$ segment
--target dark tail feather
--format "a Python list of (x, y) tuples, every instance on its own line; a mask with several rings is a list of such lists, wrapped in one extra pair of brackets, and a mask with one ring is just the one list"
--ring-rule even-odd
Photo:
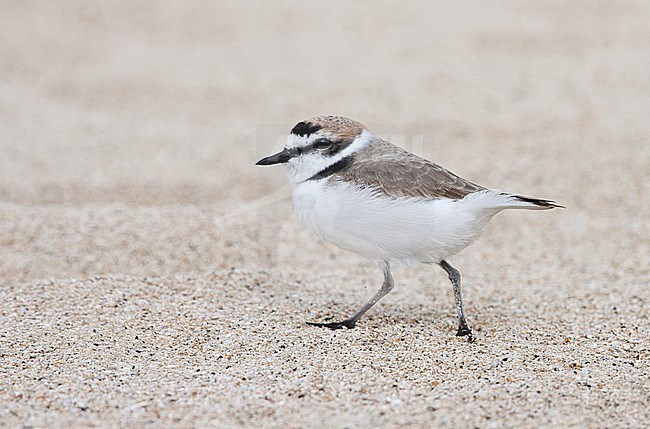
[(513, 195), (514, 198), (521, 201), (533, 204), (542, 208), (546, 208), (550, 209), (555, 208), (565, 208), (564, 206), (557, 204), (551, 200), (533, 198), (517, 195)]

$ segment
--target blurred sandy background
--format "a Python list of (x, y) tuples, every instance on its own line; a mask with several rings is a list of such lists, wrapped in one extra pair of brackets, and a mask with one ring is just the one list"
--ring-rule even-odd
[[(0, 427), (643, 427), (648, 423), (650, 392), (650, 202), (650, 2), (639, 1), (351, 2), (75, 2), (0, 1)], [(375, 292), (382, 277), (373, 264), (318, 242), (293, 219), (283, 168), (254, 168), (254, 161), (279, 149), (294, 123), (316, 114), (341, 114), (361, 121), (374, 132), (435, 161), (476, 183), (561, 202), (567, 209), (541, 213), (505, 213), (496, 217), (484, 238), (451, 261), (463, 274), (466, 311), (479, 339), (474, 345), (453, 337), (455, 322), (451, 289), (442, 270), (427, 266), (401, 268), (394, 273), (397, 287), (351, 331), (330, 332), (305, 326), (304, 321), (344, 316)]]

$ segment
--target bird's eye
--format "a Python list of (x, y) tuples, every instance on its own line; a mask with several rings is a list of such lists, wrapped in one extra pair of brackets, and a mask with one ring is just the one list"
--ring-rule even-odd
[(325, 149), (330, 147), (332, 143), (327, 139), (326, 138), (322, 138), (317, 140), (313, 143), (313, 148), (316, 149)]

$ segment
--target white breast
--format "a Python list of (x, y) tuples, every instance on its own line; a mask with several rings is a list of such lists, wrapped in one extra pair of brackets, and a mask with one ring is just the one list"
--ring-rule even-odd
[[(446, 199), (434, 200), (422, 200), (407, 198), (387, 198), (369, 189), (360, 188), (352, 184), (336, 182), (327, 184), (327, 179), (302, 182), (296, 185), (293, 194), (294, 208), (301, 221), (322, 240), (374, 260), (386, 259), (394, 263), (437, 262), (461, 251), (480, 235), (491, 218), (500, 210), (490, 208), (473, 194), (460, 201)], [(479, 197), (490, 197), (490, 191), (483, 191)]]

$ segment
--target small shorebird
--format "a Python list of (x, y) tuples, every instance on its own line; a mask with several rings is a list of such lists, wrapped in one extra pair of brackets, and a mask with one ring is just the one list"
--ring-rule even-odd
[(256, 165), (286, 164), (289, 179), (293, 184), (293, 199), (294, 209), (301, 221), (322, 240), (376, 261), (383, 271), (384, 281), (379, 291), (352, 316), (340, 322), (321, 323), (307, 322), (311, 325), (334, 329), (353, 328), (361, 316), (393, 289), (394, 284), (390, 264), (426, 263), (437, 264), (446, 271), (453, 287), (458, 323), (457, 336), (473, 337), (464, 315), (459, 274), (446, 260), (461, 251), (479, 237), (493, 216), (504, 209), (522, 209), (545, 210), (561, 206), (550, 200), (526, 197), (483, 187), (468, 181), (432, 162), (417, 156), (374, 135), (358, 122), (340, 116), (319, 116), (299, 123), (290, 131), (284, 150), (260, 160)]

